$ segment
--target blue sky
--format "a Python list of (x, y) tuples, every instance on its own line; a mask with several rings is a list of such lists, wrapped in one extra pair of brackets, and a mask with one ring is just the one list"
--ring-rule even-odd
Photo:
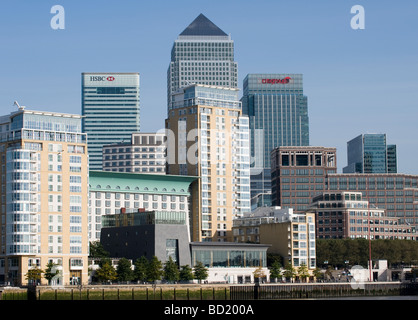
[[(166, 115), (166, 75), (173, 41), (201, 12), (232, 37), (235, 43), (235, 59), (238, 63), (239, 87), (247, 73), (302, 73), (304, 77), (304, 91), (307, 96), (310, 120), (310, 145), (336, 147), (339, 172), (346, 164), (346, 142), (362, 133), (387, 133), (388, 143), (398, 145), (398, 172), (418, 175), (418, 107), (418, 1), (340, 0), (336, 1), (268, 0), (249, 1), (245, 0), (202, 1), (198, 0), (155, 1), (121, 0), (117, 1), (43, 0), (38, 1), (2, 0), (0, 11), (0, 104), (3, 115), (17, 109), (12, 105), (15, 100), (31, 109), (81, 114), (81, 72), (139, 72), (141, 76), (141, 131), (154, 131), (163, 128)], [(350, 27), (351, 7), (359, 4), (365, 8), (365, 30), (354, 30)], [(51, 7), (58, 4), (65, 8), (65, 30), (54, 30), (50, 27)]]

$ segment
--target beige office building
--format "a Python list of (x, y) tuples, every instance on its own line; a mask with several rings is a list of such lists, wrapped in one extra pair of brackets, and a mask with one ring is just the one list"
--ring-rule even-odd
[(294, 213), (293, 208), (269, 207), (260, 207), (255, 210), (234, 221), (233, 232), (235, 242), (250, 242), (271, 245), (267, 252), (282, 256), (284, 264), (290, 262), (296, 269), (302, 265), (306, 265), (311, 275), (316, 266), (315, 218), (314, 213)]
[[(23, 106), (19, 110), (8, 115), (0, 117), (1, 196), (0, 201), (1, 214), (0, 261), (0, 282), (15, 285), (27, 284), (26, 275), (31, 268), (38, 268), (45, 270), (49, 262), (53, 262), (60, 272), (52, 281), (52, 285), (85, 284), (88, 280), (88, 231), (88, 162), (86, 138), (81, 129), (81, 116), (68, 114), (25, 110)], [(40, 283), (47, 284), (43, 276)]]
[(192, 241), (232, 241), (231, 231), (233, 219), (250, 211), (250, 183), (249, 179), (250, 169), (249, 138), (248, 117), (241, 115), (241, 105), (238, 99), (238, 89), (195, 84), (179, 90), (173, 97), (168, 119), (166, 121), (168, 174), (199, 176), (199, 180), (192, 185), (192, 200), (191, 213)]

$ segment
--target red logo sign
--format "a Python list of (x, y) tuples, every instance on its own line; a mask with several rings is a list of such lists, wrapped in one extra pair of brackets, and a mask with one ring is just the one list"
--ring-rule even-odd
[(286, 77), (283, 79), (262, 79), (262, 83), (265, 84), (286, 84), (290, 82), (291, 78), (292, 77)]
[(108, 76), (106, 79), (109, 81), (113, 81), (116, 79), (112, 76)]

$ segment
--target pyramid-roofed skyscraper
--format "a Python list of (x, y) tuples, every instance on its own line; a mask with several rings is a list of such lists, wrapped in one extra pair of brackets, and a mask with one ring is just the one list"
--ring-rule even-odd
[(227, 36), (227, 34), (218, 27), (206, 17), (202, 14), (201, 14), (179, 35), (184, 36)]
[(202, 84), (234, 88), (238, 87), (237, 64), (234, 60), (234, 44), (230, 36), (217, 26), (201, 13), (178, 37), (175, 41), (171, 53), (171, 60), (167, 74), (167, 88), (168, 110), (171, 110), (171, 100), (172, 96), (178, 89), (191, 84)]

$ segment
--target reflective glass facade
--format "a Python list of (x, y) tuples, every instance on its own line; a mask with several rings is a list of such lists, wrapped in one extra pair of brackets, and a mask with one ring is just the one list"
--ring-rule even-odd
[(131, 140), (131, 134), (140, 131), (140, 100), (139, 77), (139, 73), (82, 73), (82, 105), (83, 125), (83, 132), (87, 133), (88, 142), (89, 162), (90, 169), (95, 170), (102, 170), (102, 151), (103, 145), (113, 144)]
[(397, 173), (396, 154), (396, 145), (386, 145), (386, 134), (363, 134), (347, 142), (347, 155), (348, 165), (343, 170), (344, 173)]
[(260, 248), (256, 247), (252, 248), (235, 244), (235, 246), (230, 246), (226, 247), (222, 246), (215, 246), (201, 247), (197, 245), (192, 245), (192, 265), (196, 265), (196, 263), (201, 262), (208, 268), (227, 267), (267, 267), (267, 259), (266, 248)]
[[(256, 201), (260, 199), (255, 196), (262, 194), (270, 194), (271, 190), (270, 177), (270, 152), (275, 148), (281, 146), (309, 146), (309, 125), (307, 97), (303, 95), (303, 76), (299, 74), (249, 74), (244, 80), (244, 90), (242, 100), (243, 114), (248, 115), (250, 120), (252, 169), (251, 176), (251, 184), (252, 196)], [(271, 205), (271, 203), (266, 203), (271, 197), (265, 196), (262, 205)]]

